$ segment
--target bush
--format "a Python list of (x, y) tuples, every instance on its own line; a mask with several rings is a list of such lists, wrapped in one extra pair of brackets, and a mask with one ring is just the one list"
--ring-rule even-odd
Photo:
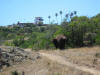
[(16, 71), (14, 71), (10, 73), (13, 75), (21, 75)]
[(96, 44), (99, 45), (100, 45), (100, 36), (99, 34), (96, 38)]
[(23, 44), (24, 42), (24, 37), (17, 37), (13, 40), (13, 44), (16, 46), (19, 46)]
[(96, 53), (95, 56), (95, 57), (100, 58), (100, 53)]
[(14, 44), (10, 41), (6, 41), (5, 40), (4, 45), (9, 46), (14, 46)]

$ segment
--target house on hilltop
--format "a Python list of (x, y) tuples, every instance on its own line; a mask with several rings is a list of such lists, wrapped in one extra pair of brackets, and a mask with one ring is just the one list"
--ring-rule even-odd
[(41, 17), (35, 17), (35, 21), (34, 19), (36, 25), (40, 26), (43, 25), (43, 18)]
[(7, 27), (11, 27), (18, 26), (23, 28), (24, 27), (28, 27), (32, 25), (42, 26), (46, 26), (48, 24), (43, 24), (43, 18), (41, 17), (35, 17), (35, 20), (34, 21), (36, 22), (32, 23), (22, 23), (18, 21), (17, 24), (10, 25)]
[(18, 20), (17, 26), (22, 27), (33, 25), (35, 23), (20, 23)]

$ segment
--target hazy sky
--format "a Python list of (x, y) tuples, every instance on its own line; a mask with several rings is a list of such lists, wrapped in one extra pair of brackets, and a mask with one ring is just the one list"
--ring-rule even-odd
[[(100, 0), (0, 0), (0, 25), (7, 25), (15, 23), (17, 23), (17, 21), (24, 22), (34, 22), (34, 17), (40, 16), (43, 17), (45, 23), (48, 23), (48, 17), (50, 14), (52, 22), (54, 19), (55, 21), (55, 13), (59, 13), (60, 9), (61, 10), (63, 11), (63, 15), (64, 17), (65, 13), (68, 13), (75, 10), (77, 11), (79, 16), (83, 15), (86, 16), (90, 16), (90, 17), (95, 15), (99, 13), (100, 13)], [(59, 19), (61, 18), (59, 17), (58, 17)]]

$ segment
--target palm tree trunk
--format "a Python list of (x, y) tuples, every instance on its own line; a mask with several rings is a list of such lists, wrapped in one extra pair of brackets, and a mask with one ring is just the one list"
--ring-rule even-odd
[(62, 22), (62, 14), (61, 16), (61, 24)]
[(57, 25), (58, 24), (58, 20), (56, 16)]
[(50, 18), (49, 20), (49, 25), (50, 23)]

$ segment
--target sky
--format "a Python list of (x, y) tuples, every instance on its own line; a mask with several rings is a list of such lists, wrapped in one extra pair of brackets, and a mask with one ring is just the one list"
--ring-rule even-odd
[(37, 17), (43, 17), (44, 21), (44, 23), (49, 23), (48, 18), (49, 14), (51, 16), (51, 20), (52, 22), (56, 22), (55, 15), (55, 13), (58, 13), (59, 17), (58, 15), (59, 22), (60, 20), (60, 16), (59, 11), (62, 11), (63, 13), (63, 17), (64, 17), (66, 13), (71, 13), (69, 12), (77, 11), (77, 15), (80, 16), (86, 16), (91, 17), (96, 15), (100, 13), (100, 0), (0, 0), (0, 26), (10, 25), (12, 24), (16, 24), (19, 20), (22, 23), (34, 23), (34, 18)]

